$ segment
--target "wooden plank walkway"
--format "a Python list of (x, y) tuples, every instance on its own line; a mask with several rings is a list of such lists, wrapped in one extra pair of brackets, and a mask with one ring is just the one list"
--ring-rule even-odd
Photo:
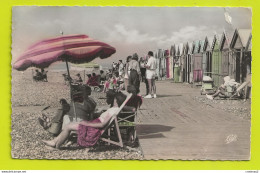
[[(246, 160), (250, 159), (250, 129), (251, 121), (249, 120), (243, 119), (232, 113), (229, 113), (223, 110), (217, 109), (212, 106), (206, 106), (194, 100), (194, 96), (200, 96), (199, 89), (190, 87), (186, 84), (180, 84), (172, 83), (169, 81), (159, 81), (157, 84), (158, 98), (154, 99), (144, 99), (144, 102), (141, 108), (138, 112), (138, 120), (137, 133), (139, 140), (145, 159), (172, 159), (191, 160), (195, 159), (202, 160)], [(141, 94), (144, 94), (144, 85), (142, 82), (141, 87)]]

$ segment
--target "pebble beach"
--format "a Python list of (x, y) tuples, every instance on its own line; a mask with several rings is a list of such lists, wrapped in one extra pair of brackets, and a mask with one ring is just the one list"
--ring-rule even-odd
[[(11, 133), (12, 141), (11, 145), (12, 147), (12, 157), (19, 159), (123, 159), (132, 160), (130, 159), (138, 160), (143, 158), (141, 150), (138, 146), (135, 151), (129, 150), (111, 145), (100, 145), (87, 149), (78, 147), (76, 143), (69, 146), (64, 146), (59, 150), (53, 150), (47, 149), (41, 141), (43, 139), (48, 140), (53, 139), (53, 136), (43, 129), (38, 123), (38, 119), (41, 115), (42, 111), (45, 107), (50, 106), (45, 112), (49, 117), (53, 117), (59, 104), (59, 99), (63, 98), (70, 102), (69, 86), (65, 84), (62, 74), (66, 73), (66, 71), (48, 71), (48, 82), (33, 82), (32, 77), (32, 69), (28, 69), (24, 72), (14, 71), (12, 73), (12, 118), (12, 129)], [(105, 100), (105, 94), (101, 92), (92, 92), (91, 96), (96, 102), (98, 106), (102, 106), (106, 105)], [(72, 78), (79, 72), (83, 77), (84, 72), (82, 71), (70, 71)]]

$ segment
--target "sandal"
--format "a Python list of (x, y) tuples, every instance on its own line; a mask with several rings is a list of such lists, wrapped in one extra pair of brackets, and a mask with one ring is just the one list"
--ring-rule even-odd
[(43, 112), (42, 115), (42, 121), (43, 119), (46, 123), (50, 122), (50, 120)]

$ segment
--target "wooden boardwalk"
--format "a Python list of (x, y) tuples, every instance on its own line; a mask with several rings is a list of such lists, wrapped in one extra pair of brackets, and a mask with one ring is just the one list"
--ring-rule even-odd
[[(139, 140), (145, 159), (155, 159), (194, 160), (250, 160), (250, 131), (251, 121), (247, 119), (243, 119), (233, 113), (229, 113), (223, 110), (214, 108), (214, 106), (203, 104), (193, 99), (196, 96), (200, 97), (199, 89), (190, 87), (186, 84), (180, 84), (172, 83), (169, 81), (159, 81), (157, 84), (157, 88), (158, 98), (154, 99), (144, 99), (144, 102), (141, 108), (138, 112), (138, 120), (137, 133)], [(141, 87), (141, 94), (144, 94), (144, 85), (142, 82)]]

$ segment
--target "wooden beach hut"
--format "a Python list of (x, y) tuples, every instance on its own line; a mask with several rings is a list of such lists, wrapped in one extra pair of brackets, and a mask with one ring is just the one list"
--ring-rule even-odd
[(186, 46), (185, 48), (186, 44), (181, 44), (180, 55), (180, 82), (184, 82), (185, 80), (185, 70), (186, 72), (185, 68), (186, 70), (185, 66), (186, 66), (185, 60), (186, 56), (185, 57)]
[(251, 57), (252, 41), (252, 34), (250, 34), (248, 41), (246, 45), (245, 51), (245, 55), (248, 62), (247, 63), (246, 73), (247, 73), (246, 81), (249, 81), (249, 83), (246, 88), (245, 93), (246, 98), (251, 98), (251, 86), (252, 88), (251, 84), (252, 86), (251, 81), (251, 73), (252, 75), (251, 69), (252, 57)]
[(234, 69), (234, 77), (237, 82), (244, 82), (248, 74), (251, 73), (251, 51), (246, 51), (246, 48), (249, 43), (250, 37), (252, 37), (250, 29), (236, 29), (232, 38), (230, 45), (230, 47), (232, 51), (232, 58), (233, 58), (235, 62)]
[(213, 37), (207, 37), (206, 35), (202, 48), (201, 46), (202, 56), (202, 66), (203, 76), (210, 76), (211, 78), (212, 74), (211, 76), (212, 70), (212, 51), (211, 46), (213, 39)]
[(219, 40), (220, 35), (214, 35), (213, 41), (212, 44), (212, 78), (214, 82), (215, 87), (216, 86), (220, 86), (219, 85), (224, 82), (221, 81), (223, 80), (222, 77), (221, 72), (222, 61), (219, 42), (220, 38)]
[(174, 58), (176, 53), (176, 49), (174, 44), (172, 47), (171, 45), (170, 52), (170, 64), (169, 71), (170, 77), (168, 77), (172, 79), (174, 76), (174, 66), (175, 62), (174, 64)]
[(157, 76), (159, 80), (160, 77), (160, 66), (159, 62), (160, 64), (159, 54), (159, 50), (157, 50), (154, 54), (157, 64), (156, 72), (156, 76)]
[(175, 61), (174, 72), (174, 82), (179, 82), (180, 80), (180, 57), (181, 53), (180, 50), (180, 46), (179, 44), (177, 48), (176, 46), (176, 52), (174, 60)]
[(185, 45), (184, 43), (183, 52), (183, 78), (182, 82), (188, 82), (187, 73), (188, 75), (188, 71), (189, 65), (188, 67), (189, 63), (188, 65), (188, 58), (189, 48), (188, 41)]
[[(228, 33), (224, 31), (221, 37), (220, 42), (221, 60), (221, 75), (223, 79), (225, 76), (230, 76), (232, 79), (234, 75), (234, 65), (235, 63), (231, 55), (230, 42), (231, 42), (230, 35), (233, 35), (230, 32)], [(223, 80), (221, 81), (224, 82)]]
[(195, 48), (194, 46), (193, 59), (194, 63), (193, 64), (193, 83), (203, 82), (202, 81), (202, 52), (200, 51), (201, 45), (201, 41), (199, 40), (195, 41), (194, 40), (194, 44)]
[(171, 74), (172, 68), (171, 67), (172, 65), (170, 53), (170, 49), (166, 49), (164, 52), (165, 60), (165, 75), (166, 79), (170, 79), (171, 78)]
[(162, 69), (163, 65), (162, 66), (163, 62), (162, 63), (163, 56), (163, 50), (162, 49), (158, 49), (157, 56), (158, 56), (157, 61), (157, 63), (158, 67), (157, 65), (158, 71), (158, 78), (162, 79), (162, 77), (163, 73), (162, 75), (163, 71)]
[(188, 50), (187, 59), (188, 57), (187, 64), (188, 68), (187, 69), (187, 81), (188, 83), (192, 83), (193, 81), (193, 56), (195, 45), (194, 46), (193, 42), (189, 42), (188, 45)]
[(183, 50), (184, 52), (184, 44), (182, 43), (180, 44), (179, 45), (179, 67), (180, 73), (179, 82), (183, 82), (183, 73), (184, 59)]

